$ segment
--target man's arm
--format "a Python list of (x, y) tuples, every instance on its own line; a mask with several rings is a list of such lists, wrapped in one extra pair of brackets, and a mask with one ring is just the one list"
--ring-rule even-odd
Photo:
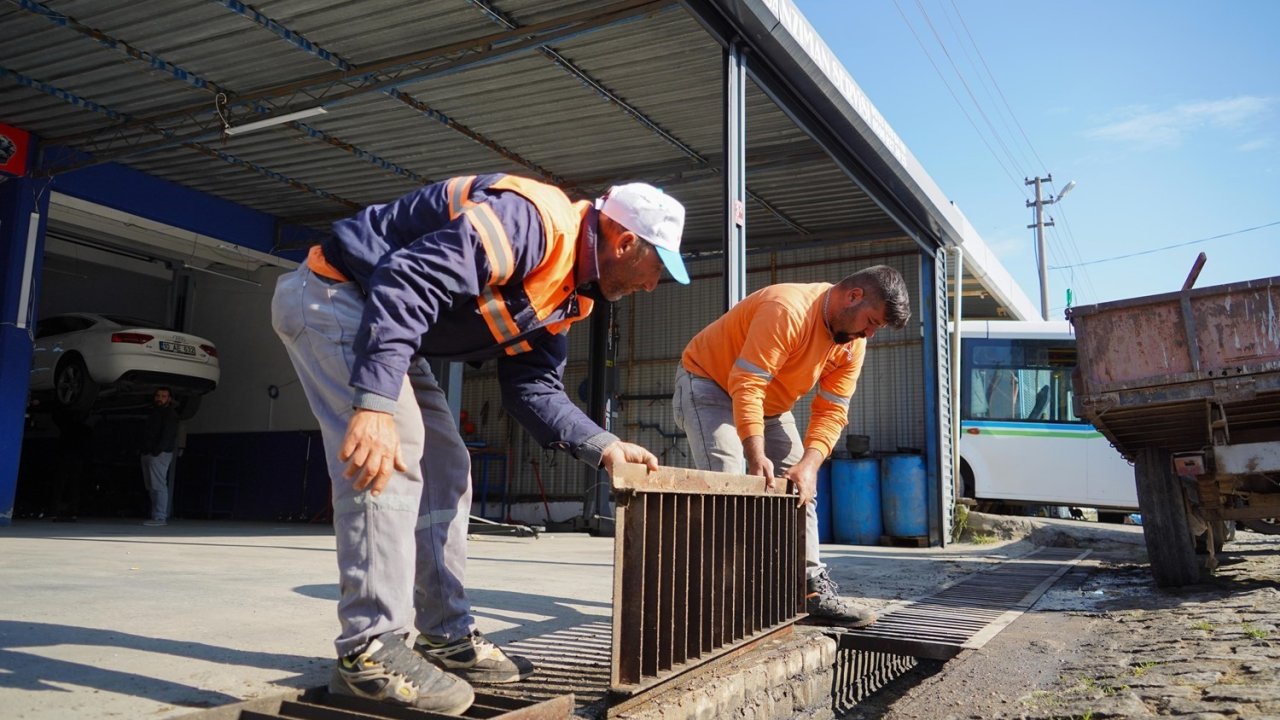
[(776, 484), (773, 465), (765, 453), (763, 403), (767, 385), (792, 351), (793, 338), (797, 336), (797, 325), (800, 320), (779, 303), (765, 302), (758, 306), (753, 317), (742, 349), (728, 377), (728, 390), (733, 402), (734, 422), (743, 445), (748, 474), (763, 476), (770, 488)]
[(656, 471), (658, 461), (654, 455), (640, 446), (624, 442), (592, 421), (565, 393), (562, 378), (568, 352), (568, 344), (566, 335), (546, 334), (533, 344), (531, 351), (501, 358), (497, 362), (504, 407), (533, 436), (540, 446), (565, 451), (591, 467), (604, 467), (611, 470), (615, 462), (622, 461), (643, 463)]
[(806, 448), (814, 447), (825, 457), (830, 455), (847, 423), (849, 405), (855, 391), (865, 357), (866, 340), (855, 340), (848, 349), (848, 353), (828, 365), (818, 382), (818, 389), (811, 403), (811, 413), (804, 444)]
[(811, 405), (811, 415), (804, 442), (805, 449), (802, 459), (785, 473), (784, 477), (796, 484), (800, 505), (811, 501), (816, 495), (817, 472), (822, 463), (830, 454), (841, 432), (847, 423), (849, 401), (854, 393), (865, 353), (865, 341), (860, 340), (853, 343), (848, 353), (835, 362), (830, 363), (819, 380), (817, 392)]
[[(475, 205), (443, 226), (384, 256), (368, 279), (369, 293), (353, 348), (355, 356), (351, 379), (355, 412), (350, 422), (338, 457), (348, 464), (344, 474), (358, 490), (370, 489), (373, 494), (379, 494), (395, 470), (405, 469), (393, 415), (410, 361), (424, 336), (444, 311), (476, 299), (486, 287), (519, 280), (540, 261), (545, 250), (540, 218), (532, 204), (513, 192), (492, 196), (484, 206)], [(487, 224), (487, 240), (477, 231), (477, 224)]]

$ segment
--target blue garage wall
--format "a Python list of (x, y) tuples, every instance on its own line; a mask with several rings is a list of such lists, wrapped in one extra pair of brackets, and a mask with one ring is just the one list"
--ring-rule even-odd
[(54, 190), (79, 198), (263, 252), (270, 252), (275, 243), (276, 220), (274, 216), (116, 164), (102, 164), (54, 177)]
[(269, 521), (307, 521), (328, 522), (330, 517), (330, 484), (319, 430), (318, 432), (224, 433), (189, 436), (177, 470), (175, 485), (175, 515), (180, 518), (202, 518)]
[[(278, 224), (276, 217), (194, 189), (187, 188), (119, 164), (102, 164), (59, 175), (52, 179), (14, 178), (0, 184), (0, 253), (5, 261), (0, 279), (0, 310), (5, 314), (0, 326), (0, 417), (0, 526), (8, 525), (13, 515), (18, 481), (32, 344), (27, 329), (17, 327), (13, 320), (19, 300), (23, 262), (26, 252), (29, 220), (32, 210), (39, 206), (41, 226), (35, 240), (35, 269), (30, 297), (39, 299), (42, 285), (40, 267), (50, 190), (266, 253), (279, 244), (296, 245), (290, 240), (315, 237), (315, 233), (305, 228)], [(255, 512), (246, 507), (236, 508), (235, 517), (289, 514), (289, 510), (300, 512), (317, 504), (315, 499), (301, 501), (295, 483), (273, 480), (293, 472), (279, 467), (283, 474), (253, 474), (257, 483), (256, 491), (272, 494), (271, 503)], [(265, 448), (241, 435), (203, 441), (232, 447), (248, 441), (248, 457)], [(278, 254), (296, 261), (303, 259), (303, 249)], [(327, 497), (328, 479), (318, 484), (323, 498)], [(38, 317), (39, 308), (32, 307), (30, 317)], [(284, 456), (297, 456), (291, 449)], [(322, 463), (316, 469), (324, 476)]]

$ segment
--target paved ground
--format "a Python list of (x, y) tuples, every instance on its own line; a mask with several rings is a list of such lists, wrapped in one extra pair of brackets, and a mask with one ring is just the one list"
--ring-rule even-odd
[(899, 720), (950, 718), (1128, 718), (1161, 716), (1208, 719), (1280, 717), (1280, 537), (1241, 532), (1225, 550), (1218, 573), (1203, 584), (1177, 590), (1157, 590), (1151, 580), (1142, 545), (1127, 544), (1131, 538), (1099, 527), (1043, 526), (1036, 535), (1054, 542), (1092, 546), (1093, 554), (1065, 577), (1027, 614), (982, 648), (943, 664), (926, 663), (845, 717)]
[[(0, 718), (34, 720), (77, 718), (173, 718), (201, 709), (325, 684), (331, 666), (337, 592), (332, 531), (320, 526), (177, 521), (164, 528), (143, 528), (136, 522), (82, 520), (74, 525), (20, 520), (0, 533)], [(470, 544), (468, 571), (470, 596), (480, 629), (500, 644), (556, 645), (585, 627), (607, 644), (612, 585), (612, 539), (569, 533), (527, 538), (475, 537)], [(831, 545), (824, 548), (835, 578), (876, 605), (924, 594), (951, 580), (1028, 549), (1007, 544), (926, 550)]]
[[(323, 684), (330, 669), (336, 592), (332, 531), (314, 526), (179, 521), (159, 530), (119, 521), (73, 524), (19, 521), (0, 534), (0, 718), (178, 718), (195, 710)], [(1179, 714), (1191, 717), (1280, 717), (1280, 538), (1243, 533), (1229, 548), (1215, 580), (1180, 592), (1157, 592), (1146, 573), (1140, 528), (1042, 520), (1034, 527), (992, 528), (990, 544), (956, 543), (943, 550), (824, 545), (833, 576), (850, 592), (878, 606), (931, 593), (943, 584), (1032, 550), (1034, 542), (1088, 546), (1094, 551), (1029, 612), (980, 650), (943, 665), (926, 665), (858, 707), (851, 717), (930, 718), (963, 717), (1136, 717), (1144, 714)], [(477, 537), (471, 542), (468, 578), (480, 629), (500, 643), (527, 642), (609, 622), (613, 542), (580, 534), (546, 534), (537, 538)]]

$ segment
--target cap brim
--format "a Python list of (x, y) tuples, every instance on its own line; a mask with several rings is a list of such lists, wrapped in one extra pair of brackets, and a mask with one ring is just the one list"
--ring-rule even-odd
[(681, 256), (679, 253), (656, 245), (651, 245), (657, 252), (668, 272), (674, 280), (681, 284), (689, 284), (690, 280)]

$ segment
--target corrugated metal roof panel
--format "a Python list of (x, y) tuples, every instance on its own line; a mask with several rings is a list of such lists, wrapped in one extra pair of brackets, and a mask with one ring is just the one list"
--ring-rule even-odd
[[(177, 146), (125, 157), (124, 162), (146, 172), (285, 218), (335, 217), (351, 212), (348, 202), (361, 205), (393, 199), (418, 184), (462, 173), (505, 171), (558, 179), (589, 196), (620, 180), (649, 180), (665, 186), (688, 207), (688, 246), (718, 246), (722, 232), (722, 48), (685, 9), (672, 2), (640, 17), (551, 42), (557, 58), (532, 49), (494, 61), (400, 85), (407, 103), (372, 90), (297, 127), (283, 126), (229, 138), (202, 139), (204, 151)], [(155, 66), (15, 6), (0, 7), (0, 65), (123, 113), (146, 118), (178, 108), (194, 108), (210, 118), (214, 93), (192, 76), (232, 93), (249, 93), (334, 74), (349, 63), (360, 66), (507, 31), (507, 25), (476, 3), (409, 3), (396, 0), (264, 0), (238, 14), (232, 4), (192, 0), (168, 0), (163, 6), (98, 0), (49, 0), (47, 6), (134, 48)], [(883, 212), (754, 84), (748, 91), (748, 234), (763, 237), (797, 235), (794, 225), (811, 235), (887, 224)], [(109, 127), (115, 120), (9, 78), (0, 82), (1, 119), (50, 138)], [(488, 4), (522, 27), (612, 6), (598, 0), (510, 0)], [(161, 139), (156, 131), (133, 127), (123, 133), (146, 145)], [(281, 96), (276, 102), (295, 109), (315, 104), (306, 98)], [(587, 79), (561, 65), (571, 62)]]

